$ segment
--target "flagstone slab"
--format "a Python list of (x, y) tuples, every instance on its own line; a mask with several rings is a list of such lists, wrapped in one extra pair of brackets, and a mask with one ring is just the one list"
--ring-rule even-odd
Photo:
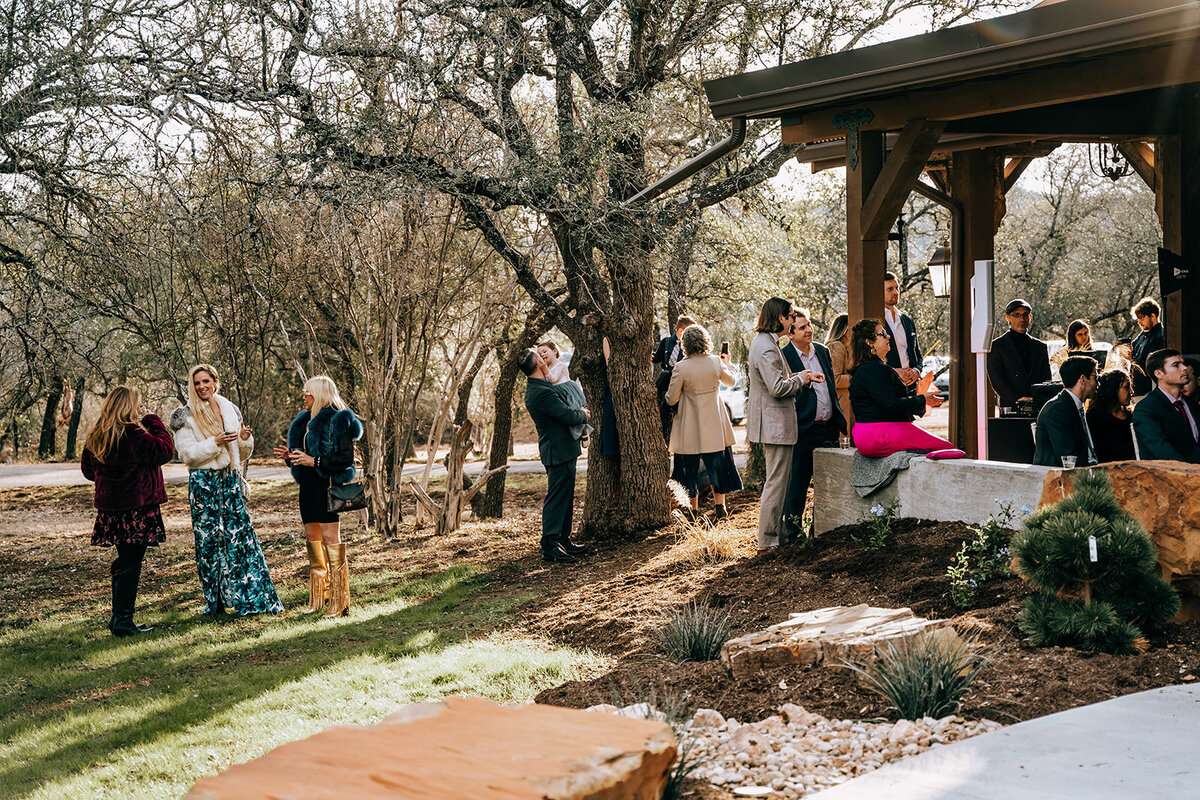
[(790, 615), (788, 620), (763, 630), (729, 640), (722, 646), (721, 659), (736, 679), (767, 669), (786, 664), (809, 666), (821, 664), (840, 665), (851, 659), (867, 661), (874, 659), (875, 649), (891, 643), (902, 643), (925, 632), (940, 631), (938, 635), (955, 636), (949, 620), (927, 619), (915, 616), (908, 608), (881, 608), (860, 604), (853, 606), (836, 606)]
[(281, 746), (256, 759), (195, 783), (185, 800), (369, 800), (469, 798), (483, 800), (658, 800), (664, 788), (677, 751), (674, 735), (667, 724), (654, 720), (629, 718), (542, 705), (501, 706), (482, 698), (447, 698), (440, 702), (406, 706), (373, 726), (334, 726), (307, 738)]

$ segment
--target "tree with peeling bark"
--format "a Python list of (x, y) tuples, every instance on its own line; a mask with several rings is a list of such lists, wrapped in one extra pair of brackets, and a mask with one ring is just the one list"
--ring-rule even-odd
[[(747, 152), (706, 170), (677, 196), (648, 208), (628, 208), (622, 203), (646, 186), (651, 176), (723, 135), (697, 104), (697, 79), (783, 63), (862, 43), (881, 26), (905, 11), (922, 10), (944, 25), (990, 4), (987, 0), (845, 0), (736, 3), (725, 1), (616, 4), (599, 0), (415, 0), (355, 4), (351, 10), (312, 0), (243, 5), (243, 27), (273, 46), (259, 58), (230, 62), (203, 80), (194, 93), (214, 101), (254, 105), (290, 115), (315, 169), (331, 163), (364, 173), (402, 175), (458, 199), (469, 221), (511, 268), (523, 288), (576, 347), (572, 367), (590, 397), (599, 398), (606, 378), (614, 398), (619, 457), (590, 452), (583, 528), (594, 536), (658, 527), (668, 521), (667, 452), (657, 429), (649, 361), (660, 241), (685, 219), (771, 177), (794, 153), (766, 123), (751, 125)], [(550, 275), (534, 269), (530, 242), (506, 235), (507, 221), (533, 216), (551, 230), (558, 268)], [(450, 115), (461, 121), (463, 134), (408, 147), (424, 124)], [(559, 299), (547, 287), (565, 280), (566, 293)], [(606, 366), (600, 349), (607, 337), (613, 356)]]

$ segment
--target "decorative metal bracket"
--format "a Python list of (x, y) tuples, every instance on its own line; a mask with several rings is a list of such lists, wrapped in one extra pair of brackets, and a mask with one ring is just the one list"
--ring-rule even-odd
[(874, 113), (869, 109), (864, 108), (839, 113), (833, 117), (832, 123), (835, 128), (846, 130), (847, 156), (847, 162), (849, 169), (853, 170), (857, 168), (859, 157), (859, 129), (868, 124), (874, 119)]

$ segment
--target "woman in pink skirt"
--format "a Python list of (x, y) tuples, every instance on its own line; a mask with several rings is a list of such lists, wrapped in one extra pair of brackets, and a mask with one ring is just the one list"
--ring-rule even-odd
[(856, 447), (863, 456), (879, 458), (901, 451), (929, 452), (953, 449), (953, 444), (933, 435), (913, 424), (912, 420), (924, 416), (928, 408), (938, 407), (942, 401), (936, 388), (926, 379), (922, 379), (915, 388), (906, 386), (886, 360), (889, 349), (889, 335), (879, 319), (864, 319), (855, 324), (851, 336), (851, 349), (853, 360), (849, 393), (855, 421), (852, 435)]

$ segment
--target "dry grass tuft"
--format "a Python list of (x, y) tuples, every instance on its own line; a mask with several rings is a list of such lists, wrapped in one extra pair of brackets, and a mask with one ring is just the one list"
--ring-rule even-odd
[(680, 517), (675, 528), (676, 542), (669, 551), (673, 560), (682, 561), (695, 566), (721, 563), (754, 556), (756, 547), (753, 531), (734, 527), (727, 519), (714, 525), (705, 521), (695, 522)]

